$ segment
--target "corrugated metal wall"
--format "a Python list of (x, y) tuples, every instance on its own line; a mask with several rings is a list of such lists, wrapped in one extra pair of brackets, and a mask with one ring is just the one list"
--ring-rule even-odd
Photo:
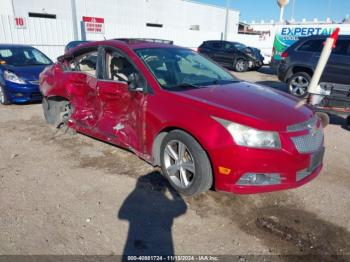
[[(0, 15), (0, 43), (27, 44), (35, 47), (42, 51), (53, 60), (62, 55), (66, 44), (74, 39), (74, 34), (71, 20), (54, 19), (26, 18), (26, 29), (16, 29), (14, 16)], [(192, 48), (198, 47), (204, 41), (210, 39), (220, 39), (221, 35), (219, 32), (183, 30), (178, 28), (156, 28), (123, 24), (119, 24), (105, 23), (105, 34), (87, 34), (87, 40), (99, 40), (115, 38), (130, 37), (134, 38), (137, 37), (156, 38), (173, 40), (175, 44)]]
[(17, 29), (15, 25), (14, 17), (4, 15), (0, 15), (0, 43), (27, 44), (35, 47), (42, 51), (48, 56), (53, 59), (62, 54), (64, 50), (64, 46), (73, 39), (73, 30), (71, 21), (65, 20), (52, 19), (26, 18), (26, 29)]

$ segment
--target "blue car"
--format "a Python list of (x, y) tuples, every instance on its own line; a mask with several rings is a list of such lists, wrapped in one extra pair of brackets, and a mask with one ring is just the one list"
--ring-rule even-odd
[(5, 44), (0, 44), (0, 103), (4, 105), (14, 103), (21, 103), (41, 101), (42, 96), (39, 90), (39, 75), (47, 66), (52, 64), (52, 62), (48, 57), (38, 50), (30, 46)]

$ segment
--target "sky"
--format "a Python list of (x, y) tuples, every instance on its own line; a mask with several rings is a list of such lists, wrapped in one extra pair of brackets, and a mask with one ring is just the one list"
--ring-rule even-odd
[[(294, 19), (297, 21), (301, 21), (304, 17), (308, 20), (312, 20), (316, 18), (319, 20), (324, 20), (328, 17), (336, 21), (340, 21), (346, 17), (347, 15), (350, 16), (350, 0), (290, 0), (285, 9), (284, 18), (290, 20), (292, 16), (293, 10), (292, 6), (294, 1)], [(275, 21), (279, 19), (279, 8), (276, 0), (228, 0), (230, 3), (230, 7), (240, 11), (240, 20), (245, 21), (249, 23), (253, 20), (257, 22), (262, 20), (266, 21), (275, 20)], [(226, 0), (196, 0), (196, 1), (215, 5), (226, 6)]]

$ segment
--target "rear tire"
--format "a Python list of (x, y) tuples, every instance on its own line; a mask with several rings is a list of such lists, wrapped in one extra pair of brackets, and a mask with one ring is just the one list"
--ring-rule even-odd
[(288, 79), (287, 84), (289, 93), (296, 97), (303, 98), (308, 94), (307, 91), (307, 89), (309, 85), (311, 80), (311, 76), (308, 73), (304, 72), (298, 72), (294, 74)]
[(248, 70), (249, 64), (248, 66), (248, 61), (247, 61), (243, 59), (237, 59), (235, 62), (233, 67), (236, 72), (245, 72)]
[(346, 121), (347, 128), (348, 127), (350, 127), (350, 116), (347, 116)]
[(44, 97), (42, 103), (44, 114), (45, 119), (47, 123), (52, 125), (56, 128), (60, 128), (62, 124), (66, 124), (66, 123), (69, 118), (71, 114), (71, 107), (69, 101), (63, 100), (54, 100), (49, 99), (46, 97)]
[(0, 86), (0, 104), (4, 105), (8, 105), (11, 104), (11, 103), (7, 97), (5, 90), (5, 89), (1, 84)]
[(163, 175), (167, 178), (170, 184), (179, 192), (185, 195), (193, 196), (209, 190), (213, 183), (212, 168), (208, 156), (202, 147), (193, 137), (181, 130), (175, 130), (167, 134), (163, 140), (161, 146), (160, 155), (162, 171)]

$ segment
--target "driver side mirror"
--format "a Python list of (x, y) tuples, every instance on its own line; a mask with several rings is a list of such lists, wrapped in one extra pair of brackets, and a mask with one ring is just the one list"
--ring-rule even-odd
[(135, 73), (131, 73), (128, 78), (128, 87), (129, 91), (138, 92), (143, 92), (145, 88), (145, 81), (138, 73), (134, 72)]

